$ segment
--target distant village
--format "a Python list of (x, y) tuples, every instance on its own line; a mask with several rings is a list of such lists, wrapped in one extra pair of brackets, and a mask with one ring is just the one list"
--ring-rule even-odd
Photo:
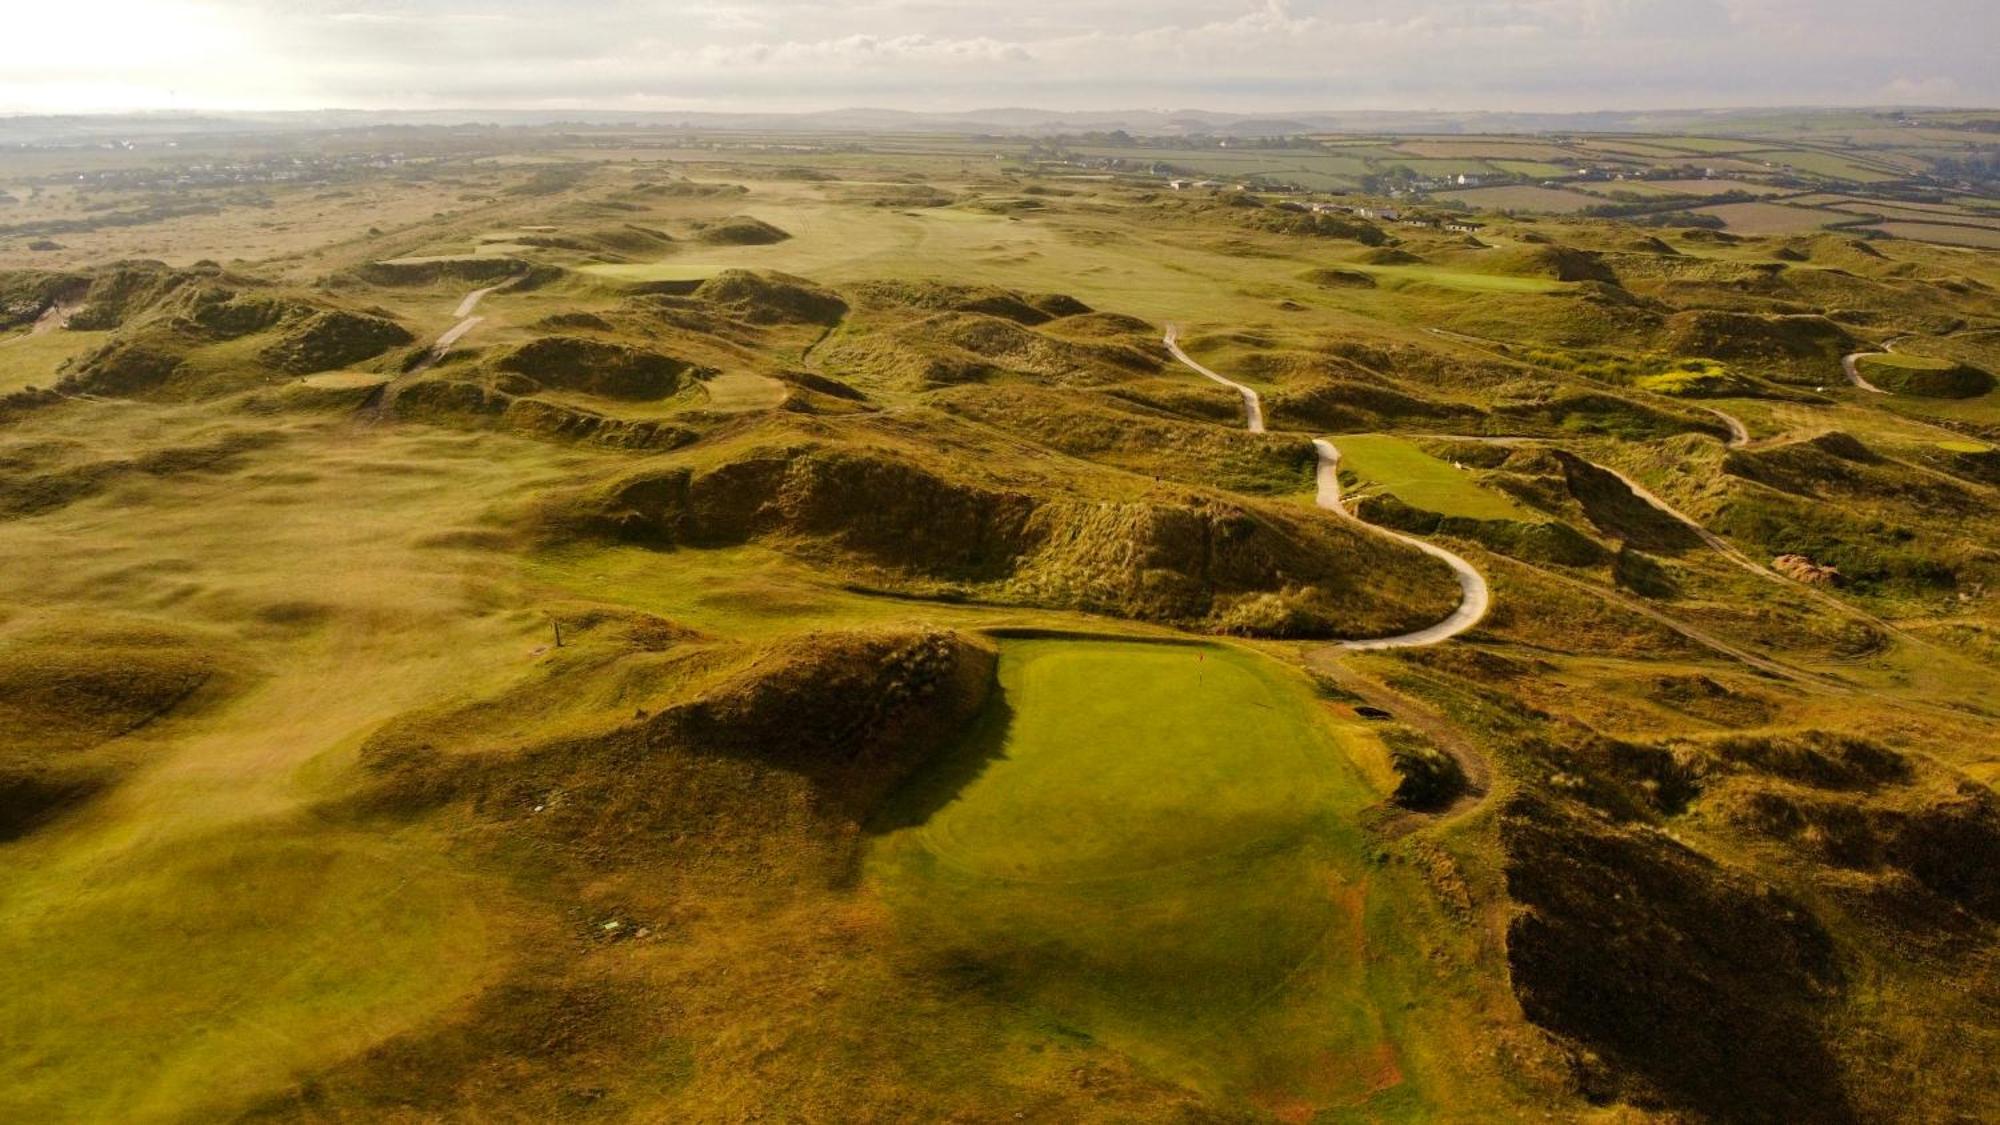
[(1472, 234), (1484, 225), (1461, 216), (1468, 208), (1458, 201), (1435, 197), (1443, 193), (1495, 186), (1534, 184), (1553, 189), (1576, 184), (1655, 180), (1716, 179), (1723, 175), (1713, 168), (1686, 166), (1642, 169), (1610, 164), (1583, 164), (1562, 175), (1538, 177), (1472, 173), (1426, 176), (1401, 168), (1363, 178), (1358, 190), (1312, 189), (1266, 176), (1235, 178), (1191, 175), (1185, 169), (1163, 161), (1138, 161), (1114, 155), (1079, 155), (1056, 145), (1031, 154), (1029, 162), (1039, 171), (1116, 177), (1161, 184), (1171, 191), (1195, 193), (1250, 193), (1286, 209), (1321, 214), (1342, 214), (1383, 223)]

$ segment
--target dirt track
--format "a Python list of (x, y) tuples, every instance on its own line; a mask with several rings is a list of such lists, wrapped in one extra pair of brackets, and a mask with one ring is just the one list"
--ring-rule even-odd
[(439, 361), (455, 343), (485, 319), (474, 312), (480, 302), (488, 295), (513, 284), (521, 278), (517, 275), (491, 286), (472, 291), (461, 300), (454, 314), (461, 319), (436, 339), (422, 359), (405, 372), (386, 383), (364, 409), (369, 416), (380, 417), (404, 385)]
[(1741, 420), (1726, 412), (1712, 407), (1704, 407), (1705, 410), (1721, 419), (1729, 429), (1730, 435), (1725, 444), (1727, 448), (1734, 449), (1743, 448), (1751, 442), (1751, 436), (1746, 426)]
[(1877, 394), (1887, 394), (1887, 392), (1869, 382), (1860, 373), (1858, 365), (1861, 359), (1871, 356), (1889, 354), (1885, 352), (1860, 352), (1843, 356), (1841, 362), (1844, 373), (1851, 384), (1860, 389)]
[(1248, 430), (1253, 433), (1266, 433), (1261, 397), (1253, 389), (1222, 376), (1196, 361), (1178, 346), (1178, 328), (1169, 324), (1164, 339), (1165, 345), (1177, 360), (1209, 379), (1234, 390), (1241, 396), (1245, 406)]

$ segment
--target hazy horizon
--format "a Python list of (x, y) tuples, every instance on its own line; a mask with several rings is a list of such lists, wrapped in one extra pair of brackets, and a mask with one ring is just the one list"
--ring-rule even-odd
[(73, 11), (44, 5), (11, 16), (15, 44), (35, 44), (33, 56), (10, 59), (0, 82), (0, 113), (312, 110), (807, 112), (859, 108), (949, 112), (1014, 108), (1125, 112), (1160, 107), (1241, 113), (1356, 111), (1567, 112), (2000, 103), (2000, 68), (1990, 67), (1990, 45), (2000, 37), (2000, 9), (1970, 0), (1919, 0), (1893, 8), (1861, 0), (1496, 0), (1479, 3), (1414, 0), (1386, 14), (1375, 4), (1270, 0), (1209, 6), (1169, 0), (1142, 8), (1096, 0), (1024, 0), (1002, 12), (956, 0), (876, 0), (834, 8), (792, 0), (699, 0), (683, 4), (616, 0), (558, 14), (519, 0), (310, 0), (296, 5), (237, 0), (115, 0), (93, 5), (91, 35), (77, 35)]

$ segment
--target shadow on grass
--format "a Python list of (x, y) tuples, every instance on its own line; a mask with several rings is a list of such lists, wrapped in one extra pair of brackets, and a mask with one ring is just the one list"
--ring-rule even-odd
[(923, 825), (962, 794), (995, 761), (1002, 757), (1016, 712), (1003, 687), (998, 687), (963, 738), (893, 792), (864, 828), (870, 835), (883, 835)]

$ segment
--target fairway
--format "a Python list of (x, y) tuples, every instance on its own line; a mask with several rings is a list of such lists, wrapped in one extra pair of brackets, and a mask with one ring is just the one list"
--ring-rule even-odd
[(1341, 465), (1366, 481), (1380, 486), (1408, 505), (1444, 515), (1486, 520), (1532, 521), (1535, 516), (1503, 493), (1476, 484), (1471, 473), (1430, 455), (1406, 439), (1384, 434), (1355, 434), (1333, 439), (1341, 454)]
[(115, 859), (94, 855), (92, 868), (71, 862), (16, 873), (0, 883), (7, 918), (0, 928), (0, 1025), (9, 1028), (9, 1049), (0, 1065), (0, 1120), (183, 1120), (189, 1106), (215, 1105), (281, 1084), (297, 1069), (365, 1046), (470, 992), (488, 970), (487, 936), (467, 884), (409, 852), (368, 840), (330, 840), (278, 830), (261, 835), (162, 847)]
[(1377, 265), (1351, 262), (1348, 268), (1358, 269), (1374, 275), (1383, 283), (1393, 287), (1398, 284), (1417, 284), (1470, 292), (1539, 294), (1557, 292), (1565, 288), (1565, 283), (1544, 278), (1470, 272), (1427, 265)]
[(1396, 1067), (1360, 947), (1370, 889), (1355, 814), (1376, 797), (1348, 750), (1368, 747), (1367, 735), (1331, 725), (1304, 683), (1255, 656), (1222, 647), (1033, 639), (1004, 643), (999, 674), (1002, 694), (958, 752), (902, 793), (870, 854), (866, 875), (894, 909), (911, 942), (976, 963), (1038, 1019), (1111, 1043), (1175, 1082), (1269, 1103), (1325, 1105), (1365, 1100)]

